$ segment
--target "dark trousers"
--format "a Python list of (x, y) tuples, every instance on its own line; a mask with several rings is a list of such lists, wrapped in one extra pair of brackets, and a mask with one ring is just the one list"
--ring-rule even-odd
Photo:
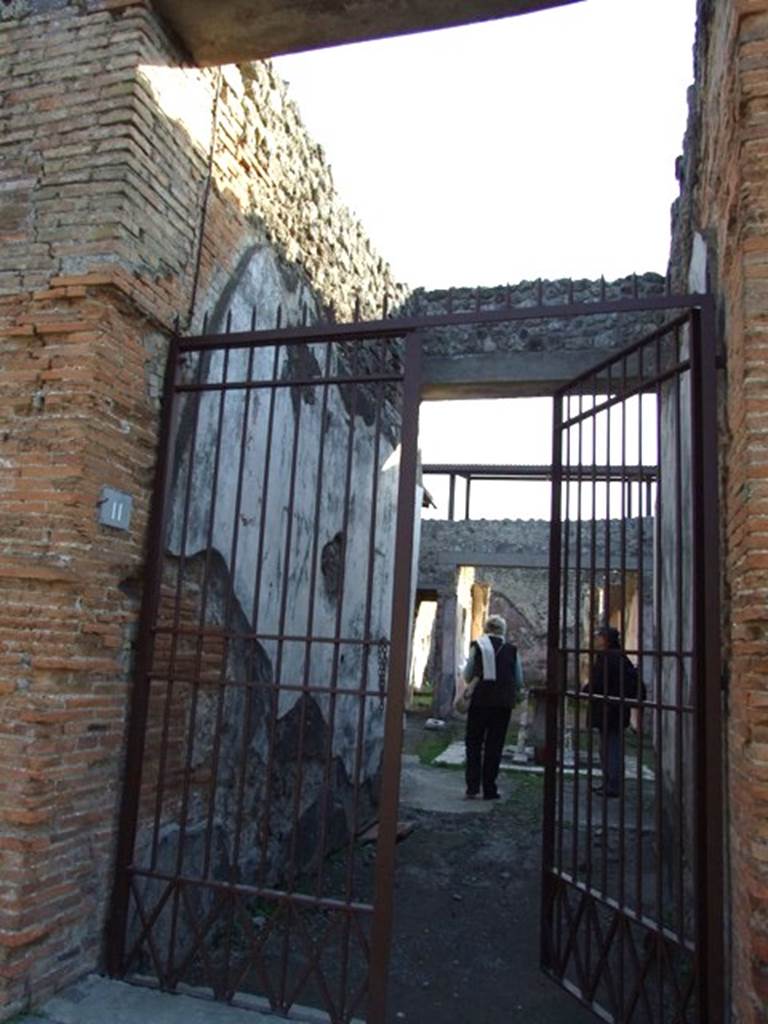
[(467, 718), (466, 733), (466, 789), (469, 794), (479, 793), (482, 782), (483, 796), (493, 796), (496, 792), (496, 783), (505, 737), (511, 714), (511, 709), (502, 707), (470, 707)]
[(600, 739), (601, 767), (603, 771), (605, 788), (607, 793), (616, 795), (620, 793), (623, 777), (621, 750), (622, 746), (622, 735), (618, 724), (609, 723), (601, 730)]

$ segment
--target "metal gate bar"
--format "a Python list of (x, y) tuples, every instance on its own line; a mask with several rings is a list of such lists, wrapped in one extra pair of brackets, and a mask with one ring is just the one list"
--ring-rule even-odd
[[(554, 405), (552, 518), (550, 553), (549, 638), (541, 962), (550, 975), (606, 1021), (656, 1023), (722, 1021), (722, 911), (721, 722), (718, 631), (715, 357), (710, 300), (703, 298), (681, 315), (559, 390)], [(612, 625), (623, 638), (623, 649), (601, 654), (597, 629)], [(641, 482), (645, 470), (653, 471), (653, 509), (642, 503)]]
[(701, 790), (696, 823), (698, 921), (702, 962), (699, 984), (701, 1005), (707, 1007), (706, 1024), (717, 1024), (725, 1018), (725, 999), (723, 817), (722, 689), (720, 647), (720, 555), (718, 507), (719, 498), (717, 460), (717, 384), (715, 372), (716, 346), (713, 308), (705, 306), (692, 311), (692, 344), (691, 358), (693, 385), (692, 422), (693, 471), (692, 478), (693, 515), (699, 526), (694, 539), (693, 565), (694, 635), (694, 669), (697, 691), (700, 695), (696, 711), (696, 774)]

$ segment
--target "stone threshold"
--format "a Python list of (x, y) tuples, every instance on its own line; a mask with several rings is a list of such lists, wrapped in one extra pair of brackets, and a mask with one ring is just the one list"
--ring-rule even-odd
[[(94, 974), (69, 987), (45, 1003), (37, 1012), (17, 1019), (19, 1024), (275, 1024), (279, 1021), (289, 1021), (295, 1024), (328, 1024), (328, 1013), (311, 1008), (296, 1007), (287, 1016), (270, 1011), (267, 1001), (260, 997), (243, 993), (236, 996), (237, 1006), (213, 1001), (210, 989), (180, 985), (177, 993), (163, 992), (152, 986), (152, 979), (147, 979), (145, 984), (118, 981)], [(365, 1024), (359, 1020), (353, 1020), (350, 1024)]]

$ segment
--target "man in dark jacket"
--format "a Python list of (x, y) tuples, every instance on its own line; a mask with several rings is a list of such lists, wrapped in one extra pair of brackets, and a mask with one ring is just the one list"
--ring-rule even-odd
[(478, 795), (482, 784), (483, 798), (488, 800), (500, 798), (496, 783), (504, 743), (512, 708), (517, 701), (523, 686), (522, 666), (516, 646), (505, 641), (506, 624), (502, 616), (489, 616), (485, 626), (485, 634), (472, 644), (462, 673), (467, 684), (475, 677), (479, 680), (472, 695), (467, 716), (466, 735), (466, 796), (471, 799)]
[(638, 694), (638, 671), (622, 651), (620, 633), (615, 627), (606, 626), (599, 629), (595, 635), (596, 656), (591, 670), (589, 683), (586, 689), (591, 696), (589, 703), (589, 726), (599, 731), (603, 784), (597, 790), (612, 798), (620, 795), (623, 778), (622, 735), (630, 721), (630, 706), (620, 700), (605, 700), (605, 697), (635, 700)]

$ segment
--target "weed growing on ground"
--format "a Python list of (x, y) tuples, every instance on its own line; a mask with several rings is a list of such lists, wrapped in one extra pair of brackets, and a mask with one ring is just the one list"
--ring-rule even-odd
[(426, 732), (417, 747), (416, 752), (422, 765), (431, 765), (445, 750), (454, 741), (454, 727), (448, 726), (443, 730), (432, 732)]
[(521, 824), (532, 826), (540, 823), (542, 812), (543, 790), (543, 779), (541, 775), (518, 772), (500, 772), (499, 787), (502, 791), (503, 798), (494, 809), (495, 812), (511, 817)]

